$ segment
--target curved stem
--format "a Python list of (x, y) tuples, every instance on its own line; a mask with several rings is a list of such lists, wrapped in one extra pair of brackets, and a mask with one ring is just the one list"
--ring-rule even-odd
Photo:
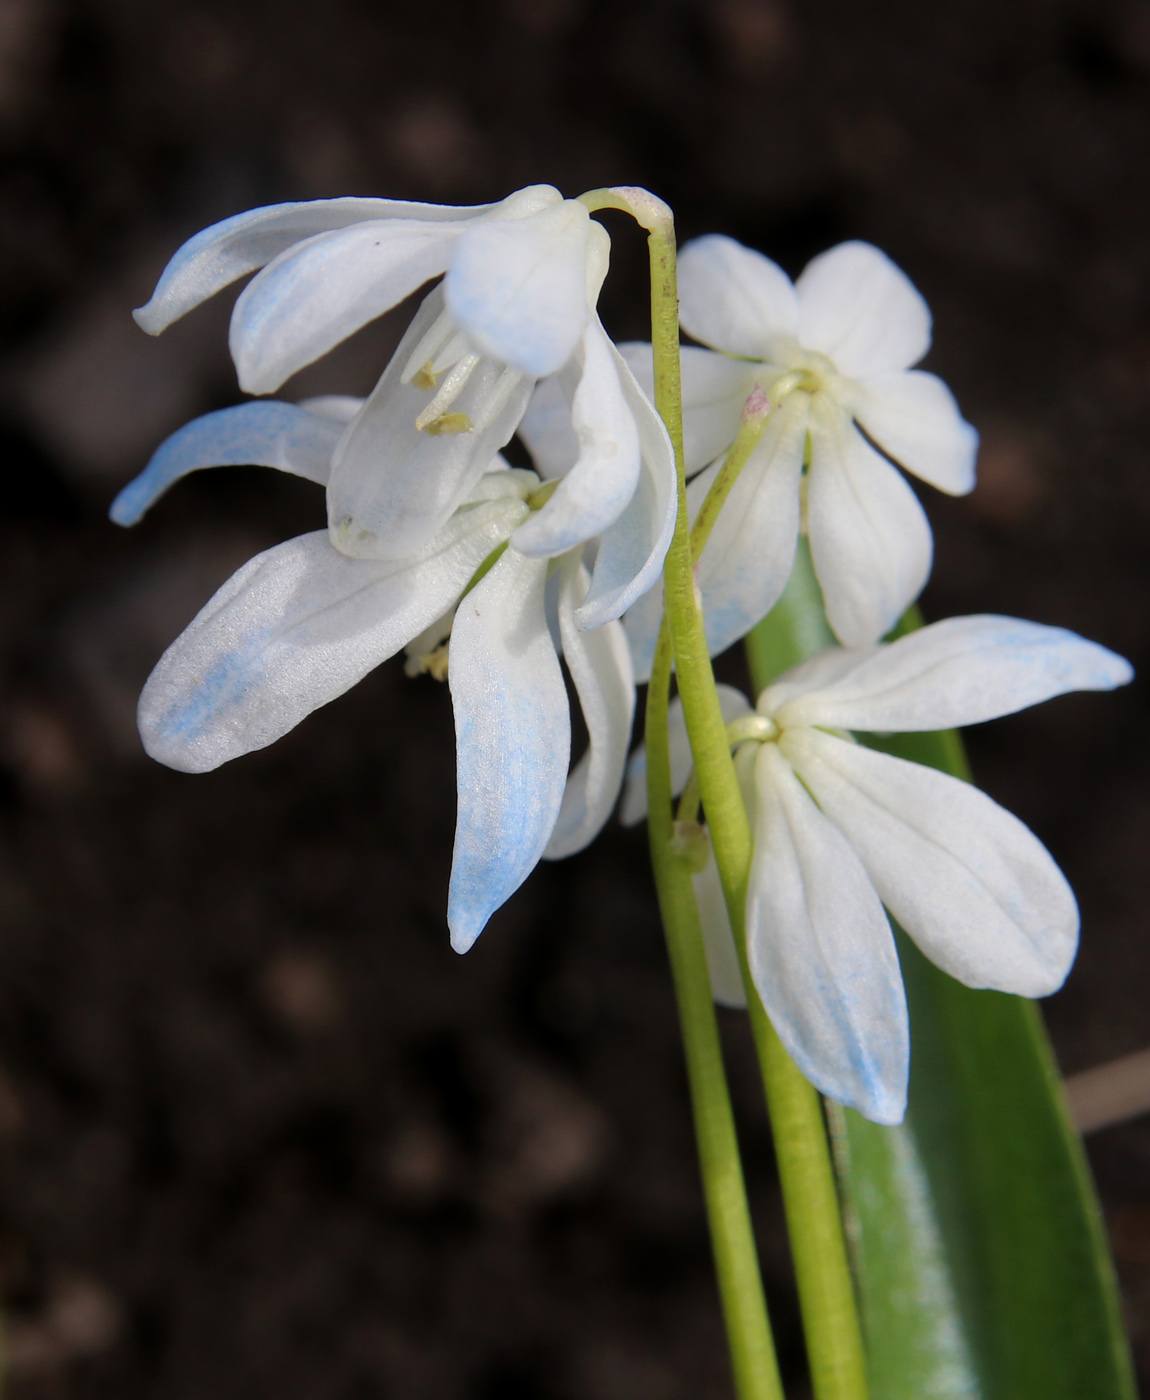
[(665, 627), (657, 650), (648, 693), (647, 718), (648, 828), (653, 868), (678, 1005), (708, 1219), (738, 1400), (782, 1400), (783, 1392), (767, 1314), (700, 925), (689, 865), (673, 848), (672, 798), (667, 720), (671, 659), (669, 634)]
[(742, 470), (762, 436), (772, 405), (757, 383), (743, 407), (740, 429), (704, 499), (690, 532), (692, 559), (697, 562), (701, 556), (718, 516)]
[[(865, 1400), (867, 1393), (864, 1354), (826, 1134), (817, 1094), (789, 1059), (768, 1020), (750, 977), (745, 944), (745, 907), (753, 841), (730, 752), (712, 672), (701, 610), (695, 589), (684, 470), (674, 229), (669, 210), (649, 222), (652, 300), (652, 335), (656, 406), (668, 428), (676, 455), (679, 506), (674, 535), (664, 568), (664, 608), (673, 643), (675, 667), (698, 780), (748, 996), (749, 1014), (773, 1127), (816, 1400)], [(610, 195), (630, 199), (634, 192), (615, 190)]]
[[(739, 1400), (782, 1400), (783, 1391), (767, 1316), (697, 908), (689, 864), (675, 849), (667, 715), (672, 657), (669, 626), (664, 621), (657, 647), (647, 699), (648, 824), (651, 856), (679, 1008), (705, 1196), (721, 1299)], [(672, 438), (678, 469), (679, 503), (675, 533), (689, 551), (684, 483), (674, 224), (669, 207), (645, 190), (624, 187), (590, 192), (582, 197), (590, 209), (619, 208), (629, 213), (648, 231), (651, 274), (652, 337), (657, 406)]]

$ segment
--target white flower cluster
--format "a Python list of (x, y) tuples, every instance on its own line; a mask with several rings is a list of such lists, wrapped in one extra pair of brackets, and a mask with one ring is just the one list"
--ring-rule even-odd
[[(261, 553), (225, 584), (162, 657), (142, 694), (138, 720), (147, 752), (172, 767), (198, 773), (268, 744), (404, 648), (410, 670), (447, 674), (456, 718), (459, 804), (448, 913), (453, 946), (463, 952), (540, 859), (581, 850), (607, 821), (623, 782), (638, 680), (647, 679), (662, 614), (661, 571), (676, 519), (676, 473), (670, 438), (651, 404), (651, 347), (611, 343), (594, 309), (608, 267), (609, 237), (582, 203), (541, 185), (474, 209), (353, 198), (271, 206), (223, 221), (178, 251), (137, 321), (154, 334), (239, 277), (257, 272), (235, 304), (229, 342), (243, 390), (263, 394), (438, 276), (370, 397), (251, 402), (197, 419), (168, 439), (112, 506), (113, 519), (128, 526), (185, 473), (230, 463), (275, 466), (326, 488), (328, 527)], [(931, 532), (914, 492), (894, 464), (955, 495), (972, 489), (977, 438), (939, 378), (912, 368), (930, 347), (930, 311), (906, 277), (875, 247), (847, 242), (814, 260), (794, 285), (773, 262), (725, 237), (710, 235), (681, 250), (682, 327), (706, 347), (682, 349), (688, 505), (693, 519), (721, 466), (751, 392), (765, 393), (772, 411), (696, 567), (709, 645), (714, 654), (746, 634), (778, 601), (806, 533), (830, 624), (842, 644), (799, 666), (750, 703), (719, 688), (756, 841), (747, 912), (749, 962), (756, 988), (791, 1055), (820, 1090), (882, 1122), (898, 1122), (906, 1106), (907, 1011), (886, 907), (934, 961), (965, 983), (1039, 997), (1060, 986), (1075, 953), (1078, 919), (1073, 896), (1050, 856), (1026, 828), (970, 785), (857, 744), (854, 733), (932, 730), (989, 719), (1072, 689), (1109, 689), (1131, 678), (1124, 660), (1067, 632), (999, 617), (952, 618), (888, 645), (880, 641), (922, 589), (931, 567)], [(716, 996), (738, 1005), (743, 989), (713, 862), (696, 878)], [(588, 750), (570, 771), (570, 716), (560, 657), (566, 662), (590, 732)], [(670, 715), (676, 791), (692, 765), (678, 705)], [(624, 820), (644, 814), (641, 752), (633, 759)], [(538, 470), (512, 469), (499, 452), (518, 430)]]
[[(221, 588), (161, 659), (140, 698), (139, 725), (148, 753), (173, 768), (200, 773), (272, 742), (406, 646), (415, 663), (437, 671), (449, 636), (447, 673), (456, 717), (459, 805), (448, 914), (453, 945), (463, 952), (543, 856), (564, 857), (592, 841), (618, 799), (630, 737), (635, 685), (620, 616), (657, 583), (674, 526), (677, 481), (668, 433), (598, 320), (594, 307), (608, 266), (609, 239), (584, 206), (543, 185), (522, 190), (496, 205), (467, 209), (354, 198), (275, 206), (232, 218), (197, 235), (176, 254), (137, 321), (154, 334), (238, 277), (260, 268), (234, 305), (229, 343), (243, 389), (271, 393), (293, 374), (441, 272), (372, 394), (364, 401), (334, 397), (302, 403), (251, 402), (197, 419), (168, 439), (112, 506), (113, 520), (132, 525), (173, 482), (194, 469), (233, 464), (267, 465), (305, 477), (327, 488), (328, 528), (284, 543), (252, 560)], [(517, 428), (538, 378), (555, 374), (569, 390), (564, 417), (578, 450), (557, 480), (510, 468), (499, 454)], [(558, 652), (565, 658), (588, 723), (589, 749), (569, 775), (570, 717)], [(595, 562), (589, 575), (583, 553), (592, 542)]]

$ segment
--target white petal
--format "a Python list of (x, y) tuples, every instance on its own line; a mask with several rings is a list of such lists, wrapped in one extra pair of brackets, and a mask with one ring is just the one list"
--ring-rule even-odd
[(588, 321), (587, 274), (590, 217), (586, 207), (577, 200), (567, 200), (522, 219), (481, 221), (468, 228), (457, 244), (446, 280), (446, 301), (450, 312), (479, 350), (538, 378), (556, 372), (574, 352)]
[(510, 496), (523, 500), (539, 487), (540, 483), (537, 474), (527, 469), (510, 468), (502, 454), (497, 454), (490, 469), (486, 470), (462, 504), (469, 505)]
[(266, 266), (244, 290), (233, 308), (229, 344), (242, 389), (253, 394), (271, 393), (286, 380), (446, 269), (461, 230), (458, 224), (409, 221), (369, 221), (299, 242)]
[(596, 317), (588, 327), (582, 342), (582, 371), (572, 403), (571, 420), (580, 445), (579, 459), (561, 481), (549, 501), (516, 532), (514, 544), (521, 552), (537, 556), (553, 556), (571, 549), (607, 529), (619, 517), (636, 491), (641, 467), (639, 432), (625, 396), (609, 340)]
[(857, 383), (862, 397), (854, 409), (855, 418), (877, 444), (907, 470), (951, 495), (968, 493), (975, 485), (975, 464), (979, 439), (977, 431), (963, 419), (951, 391), (937, 376), (921, 371), (910, 371), (863, 378)]
[(858, 657), (858, 664), (839, 680), (787, 702), (776, 716), (783, 725), (805, 724), (877, 732), (937, 730), (982, 722), (1075, 690), (1109, 690), (1129, 682), (1134, 672), (1126, 659), (1067, 630), (992, 614), (945, 619)]
[[(680, 349), (685, 469), (689, 477), (712, 462), (731, 445), (740, 427), (742, 409), (754, 386), (760, 368), (699, 347), (684, 346)], [(648, 398), (654, 399), (652, 352), (650, 342), (626, 342), (617, 347)]]
[(316, 235), (369, 220), (394, 219), (430, 221), (456, 221), (479, 217), (496, 206), (457, 207), (365, 198), (342, 198), (272, 205), (239, 214), (207, 228), (182, 245), (166, 267), (148, 304), (132, 313), (138, 324), (153, 336), (228, 284), (269, 262), (296, 243)]
[(582, 850), (602, 829), (618, 798), (626, 765), (635, 703), (635, 690), (628, 647), (621, 624), (612, 622), (590, 632), (577, 629), (573, 612), (586, 594), (590, 579), (574, 552), (562, 561), (560, 582), (559, 619), (564, 655), (580, 700), (589, 735), (589, 748), (569, 774), (558, 819), (544, 855), (554, 860)]
[(794, 338), (798, 327), (798, 307), (793, 285), (783, 270), (768, 258), (724, 235), (710, 235), (688, 242), (679, 252), (678, 273), (681, 325), (692, 337), (726, 354), (769, 360), (778, 337)]
[(510, 549), (458, 606), (449, 649), (449, 675), (457, 737), (458, 814), (448, 904), (448, 920), (453, 948), (460, 953), (470, 948), (492, 914), (525, 880), (544, 852), (560, 810), (570, 754), (570, 721), (566, 688), (544, 617), (544, 587), (548, 565)]
[[(668, 737), (673, 796), (678, 796), (686, 784), (693, 762), (681, 701), (677, 696), (668, 707)], [(647, 811), (646, 748), (642, 744), (633, 754), (627, 770), (625, 791), (620, 811), (620, 820), (624, 826), (634, 825), (645, 818)], [(716, 689), (724, 721), (728, 723), (751, 712), (752, 707), (742, 692), (724, 683), (716, 683)]]
[(832, 359), (841, 374), (870, 375), (906, 369), (920, 360), (930, 346), (932, 318), (924, 299), (907, 277), (881, 250), (862, 241), (843, 243), (813, 259), (796, 282), (799, 317), (799, 341), (804, 348), (818, 350)]
[(300, 406), (278, 402), (248, 403), (198, 417), (170, 436), (159, 446), (142, 473), (119, 492), (109, 511), (112, 521), (123, 526), (134, 525), (173, 483), (194, 470), (218, 466), (253, 465), (272, 467), (326, 485), (329, 478), (332, 454), (344, 430), (343, 425), (317, 415)]
[(320, 395), (301, 400), (298, 406), (305, 409), (309, 412), (345, 424), (352, 421), (364, 405), (365, 399), (360, 397), (345, 395)]
[(707, 862), (703, 870), (693, 876), (693, 884), (699, 915), (712, 995), (716, 1003), (735, 1009), (745, 1009), (747, 1004), (740, 965), (713, 850), (709, 850)]
[(581, 629), (592, 629), (621, 616), (634, 602), (658, 583), (674, 529), (677, 506), (677, 480), (674, 453), (666, 428), (613, 345), (611, 351), (625, 399), (639, 433), (641, 464), (638, 485), (625, 510), (601, 537), (589, 594), (575, 617)]
[(455, 521), (419, 559), (397, 565), (351, 560), (331, 547), (325, 531), (290, 540), (252, 559), (218, 592), (159, 661), (140, 698), (139, 721), (145, 748), (154, 758), (181, 771), (202, 772), (275, 741), (316, 708), (336, 698), (440, 616), (463, 589), (485, 557), (511, 532), (525, 508), (517, 501), (484, 504)]
[(795, 698), (819, 692), (858, 667), (862, 661), (882, 651), (882, 643), (870, 647), (849, 649), (833, 645), (825, 648), (792, 667), (777, 680), (760, 693), (756, 705), (757, 712), (765, 717), (776, 718), (783, 706)]
[[(471, 431), (435, 436), (416, 430), (415, 420), (428, 403), (428, 392), (400, 381), (409, 356), (442, 310), (444, 294), (437, 287), (424, 301), (385, 372), (335, 455), (328, 495), (329, 523), (338, 548), (359, 557), (404, 558), (429, 541), (473, 490), (501, 447), (510, 439), (532, 388), (529, 380), (520, 380), (492, 422)], [(450, 409), (482, 425), (485, 406), (499, 385), (501, 368), (488, 359), (481, 359)]]
[[(743, 469), (708, 539), (696, 576), (701, 591), (710, 653), (715, 656), (747, 633), (776, 603), (790, 575), (800, 524), (800, 479), (807, 429), (808, 397), (802, 393), (789, 396), (768, 422), (762, 439)], [(662, 616), (662, 590), (652, 589), (632, 606), (624, 620), (638, 683), (644, 683), (649, 677)], [(719, 460), (689, 483), (687, 493), (689, 518), (692, 525), (723, 463)]]
[(900, 1123), (905, 1111), (910, 1036), (900, 970), (891, 930), (873, 885), (847, 840), (817, 808), (774, 743), (762, 744), (754, 767), (757, 796), (747, 914), (748, 953), (753, 979), (776, 1032), (802, 1072), (822, 1093), (880, 1123)]
[(537, 382), (517, 432), (527, 447), (540, 474), (545, 480), (563, 476), (573, 467), (580, 454), (580, 444), (571, 420), (571, 404), (563, 385), (561, 373), (547, 377)]
[(828, 619), (837, 637), (847, 646), (865, 646), (886, 634), (921, 590), (930, 572), (933, 540), (927, 518), (907, 481), (867, 443), (841, 408), (825, 394), (815, 395), (811, 410), (811, 463), (808, 479), (809, 537), (815, 571), (823, 591)]
[[(799, 533), (801, 504), (800, 483), (807, 432), (809, 398), (804, 394), (791, 394), (769, 418), (760, 441), (740, 473), (716, 521), (697, 567), (696, 579), (702, 595), (709, 651), (715, 656), (747, 634), (774, 606), (790, 578)], [(692, 524), (721, 465), (717, 463), (690, 483), (688, 495)]]
[(1063, 983), (1077, 948), (1079, 917), (1073, 893), (1046, 849), (1019, 820), (973, 786), (936, 770), (880, 753), (816, 730), (804, 729), (785, 733), (781, 746), (826, 814), (849, 838), (890, 912), (935, 963), (967, 985), (1035, 997), (1051, 994)]

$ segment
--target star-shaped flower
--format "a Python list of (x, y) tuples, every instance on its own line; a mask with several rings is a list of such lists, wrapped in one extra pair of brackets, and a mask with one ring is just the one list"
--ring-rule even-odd
[[(1123, 658), (1066, 630), (1001, 617), (975, 616), (938, 622), (893, 643), (858, 649), (830, 649), (797, 666), (761, 694), (755, 709), (728, 687), (722, 699), (755, 839), (746, 912), (747, 953), (754, 984), (781, 1039), (801, 1070), (823, 1093), (881, 1123), (898, 1123), (905, 1112), (909, 1051), (907, 1012), (897, 954), (884, 906), (929, 958), (964, 984), (1039, 998), (1061, 986), (1076, 953), (1079, 919), (1074, 895), (1047, 850), (1023, 824), (978, 789), (955, 778), (858, 744), (849, 731), (879, 733), (935, 730), (990, 720), (1071, 690), (1107, 690), (1129, 682), (1133, 670)], [(739, 1000), (730, 931), (712, 867), (700, 879), (713, 977), (725, 1001)], [(681, 709), (672, 712), (675, 790), (683, 789), (690, 763)], [(630, 779), (624, 815), (637, 820), (645, 808), (638, 762)]]
[[(203, 772), (276, 741), (313, 710), (339, 696), (385, 660), (408, 646), (416, 669), (437, 670), (445, 657), (456, 720), (459, 802), (447, 916), (454, 948), (463, 952), (544, 855), (554, 859), (582, 849), (598, 833), (616, 802), (623, 776), (634, 704), (631, 656), (619, 621), (584, 631), (576, 622), (591, 583), (578, 545), (553, 561), (524, 554), (509, 540), (539, 509), (549, 490), (534, 472), (511, 469), (499, 457), (433, 540), (402, 561), (352, 558), (336, 549), (325, 529), (287, 541), (251, 559), (221, 588), (161, 658), (140, 696), (139, 725), (146, 750), (157, 760), (182, 771)], [(202, 466), (243, 463), (272, 465), (322, 483), (359, 401), (335, 397), (301, 406), (265, 401), (196, 419), (161, 446), (145, 473), (120, 494), (115, 517), (131, 524), (174, 479)], [(569, 774), (570, 718), (560, 653), (579, 694), (590, 739), (587, 751)], [(551, 573), (559, 637), (553, 641), (544, 604)], [(647, 433), (658, 424), (648, 408)], [(662, 555), (646, 568), (657, 575)]]
[[(932, 543), (928, 521), (911, 487), (891, 461), (951, 495), (971, 490), (978, 439), (940, 378), (911, 368), (931, 345), (931, 312), (909, 280), (880, 250), (862, 242), (845, 242), (814, 259), (794, 284), (773, 261), (725, 236), (711, 235), (686, 244), (680, 255), (681, 322), (685, 330), (712, 350), (686, 346), (682, 353), (685, 445), (688, 473), (714, 463), (693, 480), (687, 494), (692, 515), (697, 512), (739, 427), (742, 404), (759, 384), (775, 410), (721, 513), (698, 567), (709, 641), (715, 654), (748, 632), (775, 604), (789, 576), (800, 529), (806, 529), (830, 624), (845, 646), (867, 645), (885, 634), (922, 589), (931, 567)], [(658, 625), (659, 599), (653, 594), (626, 620), (641, 677), (647, 674)], [(651, 378), (649, 346), (622, 347), (642, 383)]]

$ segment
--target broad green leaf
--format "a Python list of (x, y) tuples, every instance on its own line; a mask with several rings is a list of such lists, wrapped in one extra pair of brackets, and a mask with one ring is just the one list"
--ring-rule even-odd
[[(1136, 1394), (1110, 1257), (1081, 1140), (1070, 1122), (1051, 1049), (1036, 1004), (1010, 995), (968, 989), (932, 965), (896, 928), (910, 1010), (912, 1042), (909, 1112), (903, 1126), (885, 1129), (833, 1104), (828, 1108), (866, 1337), (872, 1400), (1133, 1400)], [(783, 600), (746, 640), (756, 690), (807, 655), (832, 642), (808, 555), (803, 549)], [(873, 746), (965, 778), (969, 776), (960, 738), (949, 733), (873, 737)], [(896, 631), (914, 630), (922, 620), (913, 608)]]

